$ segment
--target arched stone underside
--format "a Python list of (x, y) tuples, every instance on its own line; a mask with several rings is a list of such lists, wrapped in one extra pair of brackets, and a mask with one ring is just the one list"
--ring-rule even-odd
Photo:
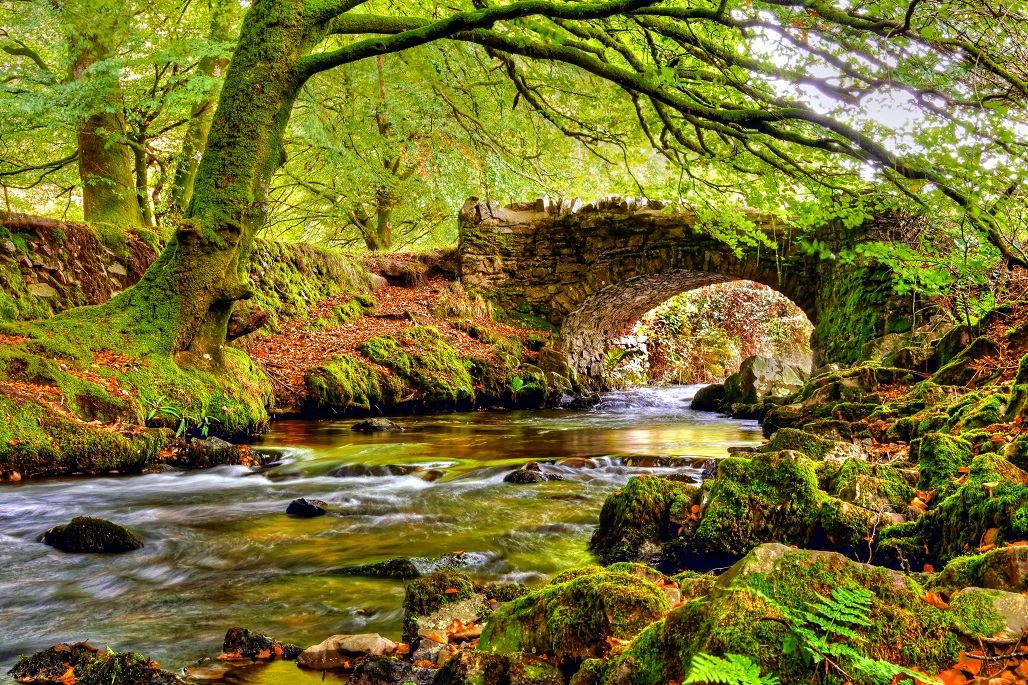
[[(550, 204), (545, 200), (503, 207), (471, 198), (461, 211), (459, 254), (461, 277), (466, 286), (486, 295), (503, 308), (544, 319), (561, 328), (561, 339), (570, 364), (588, 377), (599, 378), (609, 341), (645, 312), (676, 294), (714, 283), (747, 279), (775, 288), (794, 301), (816, 327), (812, 340), (815, 362), (856, 360), (866, 344), (890, 330), (903, 329), (890, 314), (898, 309), (891, 295), (891, 275), (887, 268), (818, 259), (800, 250), (788, 229), (773, 217), (747, 210), (746, 217), (766, 235), (771, 245), (739, 245), (738, 251), (710, 235), (694, 211), (677, 205), (672, 209), (644, 200), (610, 199), (583, 206), (579, 202)], [(811, 236), (835, 250), (864, 240), (878, 239), (885, 228), (880, 221), (854, 230), (831, 225)]]

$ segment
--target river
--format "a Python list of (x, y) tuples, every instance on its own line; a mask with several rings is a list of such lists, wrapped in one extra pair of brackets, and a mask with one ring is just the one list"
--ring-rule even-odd
[[(596, 562), (586, 548), (604, 498), (633, 475), (677, 471), (699, 478), (705, 458), (725, 456), (727, 446), (759, 443), (757, 422), (735, 420), (687, 409), (698, 385), (608, 393), (593, 411), (482, 412), (397, 418), (403, 433), (365, 435), (349, 430), (354, 421), (279, 421), (254, 446), (276, 452), (278, 462), (266, 468), (224, 467), (201, 471), (101, 478), (55, 479), (0, 486), (0, 671), (4, 674), (18, 657), (63, 641), (87, 640), (96, 646), (141, 652), (172, 671), (219, 652), (225, 630), (238, 624), (306, 647), (338, 632), (378, 632), (395, 640), (400, 637), (402, 581), (331, 575), (333, 568), (406, 556), (428, 572), (446, 555), (459, 552), (463, 571), (482, 581), (502, 580), (538, 584), (562, 569)], [(99, 516), (129, 527), (146, 542), (140, 551), (113, 556), (63, 554), (36, 541), (42, 532), (77, 515)], [(525, 486), (503, 483), (503, 475), (524, 462), (572, 458), (589, 458), (588, 468), (544, 464), (543, 469), (566, 480)], [(266, 685), (305, 680), (290, 663), (239, 675), (236, 681)], [(298, 497), (322, 499), (339, 513), (309, 520), (285, 516), (287, 503)], [(670, 467), (631, 457), (687, 457)]]

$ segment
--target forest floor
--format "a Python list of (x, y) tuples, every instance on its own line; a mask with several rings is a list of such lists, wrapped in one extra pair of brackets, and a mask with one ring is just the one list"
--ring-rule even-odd
[[(259, 332), (246, 337), (244, 343), (246, 351), (273, 381), (276, 398), (276, 414), (294, 413), (302, 409), (306, 396), (305, 373), (332, 355), (343, 354), (374, 364), (357, 350), (360, 344), (374, 337), (392, 334), (407, 328), (423, 325), (434, 326), (463, 358), (489, 359), (493, 356), (492, 345), (469, 335), (470, 328), (485, 330), (498, 337), (517, 338), (523, 342), (530, 334), (543, 332), (501, 323), (481, 314), (461, 319), (443, 318), (436, 315), (442, 302), (453, 298), (452, 281), (441, 274), (411, 285), (385, 285), (371, 293), (376, 305), (373, 315), (360, 317), (352, 322), (322, 327), (318, 324), (336, 307), (352, 299), (350, 294), (342, 294), (326, 299), (311, 308), (309, 316), (288, 321), (273, 332)], [(524, 356), (533, 360), (536, 353), (525, 348)]]

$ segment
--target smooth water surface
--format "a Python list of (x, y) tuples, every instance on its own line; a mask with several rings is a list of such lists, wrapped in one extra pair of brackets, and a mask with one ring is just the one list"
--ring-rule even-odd
[[(605, 496), (636, 474), (686, 472), (699, 479), (703, 458), (726, 456), (726, 447), (759, 442), (758, 424), (688, 410), (688, 402), (699, 385), (609, 393), (595, 410), (457, 414), (397, 418), (403, 433), (365, 435), (349, 430), (354, 420), (277, 422), (258, 444), (281, 455), (276, 465), (258, 470), (241, 467), (123, 477), (53, 480), (0, 486), (0, 667), (4, 673), (19, 656), (64, 641), (86, 640), (97, 646), (144, 653), (171, 670), (187, 666), (203, 655), (217, 655), (226, 629), (237, 625), (262, 631), (305, 647), (338, 632), (377, 632), (397, 640), (400, 634), (402, 581), (332, 575), (330, 569), (407, 555), (428, 572), (446, 555), (459, 552), (464, 571), (479, 579), (540, 583), (562, 569), (595, 562), (586, 546)], [(127, 526), (146, 542), (143, 550), (116, 556), (63, 554), (36, 541), (43, 531), (79, 515), (98, 516)], [(590, 458), (568, 465), (543, 463), (543, 469), (567, 480), (531, 485), (504, 484), (503, 475), (524, 462), (574, 458)], [(301, 496), (331, 503), (339, 514), (304, 520), (285, 516), (286, 505)], [(299, 682), (294, 666), (253, 671), (246, 683)], [(692, 457), (684, 460), (631, 460), (631, 456)]]

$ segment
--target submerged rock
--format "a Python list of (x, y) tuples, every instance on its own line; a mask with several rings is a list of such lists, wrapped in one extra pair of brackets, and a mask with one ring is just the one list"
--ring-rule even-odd
[(398, 645), (374, 632), (374, 634), (351, 635), (343, 634), (331, 636), (319, 644), (303, 650), (297, 658), (297, 664), (302, 667), (317, 670), (350, 670), (355, 666), (357, 658), (369, 655), (378, 656), (390, 656), (396, 653)]
[(63, 643), (21, 658), (7, 674), (20, 682), (37, 682), (41, 683), (56, 682), (60, 678), (67, 676), (70, 669), (76, 680), (80, 680), (85, 674), (87, 666), (99, 656), (99, 650), (84, 642), (72, 644)]
[(140, 549), (144, 543), (126, 528), (102, 519), (81, 516), (73, 518), (70, 523), (50, 529), (43, 534), (42, 542), (64, 552), (77, 553), (120, 553)]
[(402, 432), (404, 429), (393, 421), (385, 418), (372, 418), (358, 422), (351, 427), (351, 430), (359, 432)]
[(507, 474), (502, 481), (515, 484), (531, 484), (549, 481), (560, 481), (565, 479), (557, 474), (550, 474), (544, 473), (537, 462), (531, 461), (525, 464), (520, 468)]
[(246, 658), (258, 660), (278, 658), (288, 660), (296, 659), (304, 649), (298, 646), (283, 643), (265, 634), (237, 627), (228, 630), (225, 637), (222, 650), (224, 658)]
[(417, 568), (409, 558), (401, 557), (369, 564), (337, 569), (333, 572), (342, 575), (409, 579), (416, 578), (421, 575)]
[(320, 500), (309, 500), (304, 498), (300, 498), (292, 501), (287, 507), (285, 514), (300, 518), (311, 518), (325, 515), (329, 512), (324, 508), (328, 504)]

